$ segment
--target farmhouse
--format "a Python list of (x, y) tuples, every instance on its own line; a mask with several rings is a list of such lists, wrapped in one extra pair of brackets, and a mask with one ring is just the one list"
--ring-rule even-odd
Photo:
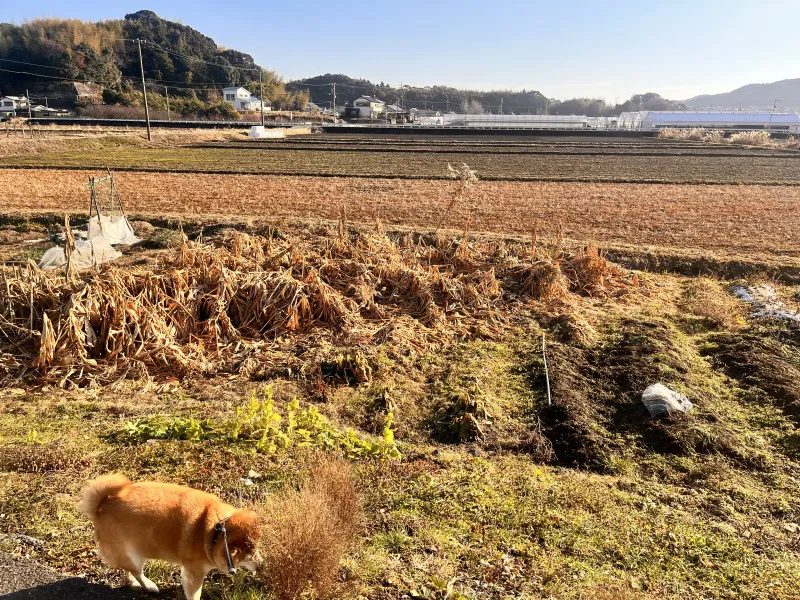
[(31, 113), (33, 117), (44, 117), (65, 116), (69, 116), (69, 111), (63, 109), (59, 109), (50, 107), (43, 105), (31, 105)]
[(262, 100), (252, 95), (246, 88), (233, 86), (223, 88), (223, 97), (224, 101), (232, 105), (236, 110), (249, 111), (262, 111), (266, 112), (271, 110), (271, 106), (265, 106)]
[(5, 96), (0, 99), (0, 113), (12, 113), (23, 108), (27, 109), (28, 105), (28, 101), (26, 97), (22, 96)]
[(364, 95), (354, 100), (346, 107), (345, 114), (346, 118), (351, 118), (374, 119), (386, 110), (386, 103), (374, 97)]
[(618, 120), (618, 128), (630, 129), (655, 130), (667, 128), (689, 128), (770, 130), (800, 133), (800, 115), (793, 113), (730, 111), (700, 112), (687, 111), (640, 111), (622, 113)]

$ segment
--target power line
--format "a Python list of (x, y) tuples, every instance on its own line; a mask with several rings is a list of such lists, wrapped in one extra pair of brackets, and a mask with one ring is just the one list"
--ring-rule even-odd
[[(21, 75), (72, 82), (85, 83), (97, 83), (109, 86), (115, 85), (115, 83), (98, 80), (91, 81), (73, 77), (65, 77), (48, 75), (37, 73), (0, 68), (0, 72), (4, 72)], [(222, 89), (222, 86), (230, 85), (234, 85), (233, 81), (228, 83), (217, 82), (213, 82), (209, 84), (203, 84), (199, 83), (196, 85), (205, 87), (169, 86), (177, 89), (199, 91), (217, 91)], [(120, 76), (124, 80), (137, 82), (141, 79), (131, 76)], [(157, 80), (147, 80), (152, 85), (163, 85)], [(220, 87), (214, 87), (215, 85)]]
[[(258, 66), (252, 68), (240, 67), (209, 61), (190, 55), (166, 49), (153, 42), (146, 40), (142, 40), (145, 44), (159, 51), (178, 56), (191, 60), (223, 68), (226, 68), (244, 71), (256, 71), (263, 68)], [(136, 40), (128, 40), (132, 42)]]
[(46, 75), (22, 71), (17, 71), (6, 69), (0, 68), (0, 71), (5, 72), (17, 74), (30, 75), (30, 76), (67, 81), (83, 83), (101, 83), (105, 85), (112, 85), (114, 84), (103, 81), (97, 81), (81, 80), (78, 78), (70, 78)]
[(69, 71), (69, 69), (62, 67), (58, 67), (47, 65), (40, 64), (21, 61), (14, 60), (10, 59), (0, 58), (0, 61), (20, 64), (39, 67), (65, 71)]

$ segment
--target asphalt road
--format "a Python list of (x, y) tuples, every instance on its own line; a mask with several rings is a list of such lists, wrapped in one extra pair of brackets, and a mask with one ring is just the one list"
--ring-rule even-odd
[(64, 576), (45, 566), (30, 560), (16, 557), (0, 552), (0, 598), (6, 600), (142, 600), (143, 596), (126, 590), (113, 589), (106, 586), (89, 583), (80, 578)]

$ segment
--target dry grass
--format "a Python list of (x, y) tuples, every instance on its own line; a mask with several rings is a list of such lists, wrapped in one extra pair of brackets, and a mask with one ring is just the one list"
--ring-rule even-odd
[(384, 343), (391, 338), (406, 340), (408, 352), (479, 331), (484, 335), (496, 334), (519, 303), (518, 290), (544, 303), (573, 294), (598, 297), (639, 282), (606, 261), (593, 248), (570, 252), (560, 246), (545, 249), (537, 264), (549, 263), (556, 272), (564, 272), (558, 293), (543, 284), (520, 285), (520, 278), (531, 278), (525, 266), (537, 259), (527, 244), (436, 237), (428, 241), (408, 235), (394, 239), (380, 233), (348, 232), (342, 222), (338, 232), (309, 239), (301, 236), (261, 237), (235, 232), (218, 246), (186, 241), (162, 256), (163, 265), (154, 269), (109, 266), (100, 272), (86, 272), (81, 276), (40, 271), (35, 265), (0, 273), (6, 294), (0, 297), (0, 332), (8, 344), (9, 365), (2, 368), (10, 379), (32, 377), (62, 386), (83, 385), (98, 378), (104, 382), (152, 376), (184, 376), (188, 373), (238, 373), (275, 358), (269, 354), (291, 342), (320, 344), (347, 336), (363, 345)]
[[(52, 125), (38, 125), (33, 128), (26, 127), (24, 138), (20, 127), (8, 136), (0, 124), (0, 158), (6, 157), (39, 155), (56, 152), (97, 152), (114, 148), (126, 147), (147, 148), (172, 148), (190, 144), (247, 140), (246, 135), (248, 128), (233, 129), (229, 128), (211, 129), (163, 129), (153, 128), (151, 141), (146, 140), (146, 129), (139, 127), (70, 126)], [(305, 128), (283, 129), (285, 136), (300, 136), (310, 134), (312, 130)]]
[(733, 297), (728, 289), (718, 281), (704, 276), (687, 280), (684, 289), (683, 298), (686, 310), (696, 316), (702, 317), (717, 327), (732, 330), (740, 329), (745, 323), (745, 313), (742, 302)]
[(51, 443), (47, 444), (36, 444), (20, 446), (8, 446), (0, 447), (0, 471), (7, 472), (34, 473), (44, 473), (72, 469), (78, 469), (92, 464), (93, 460), (92, 456), (84, 454), (77, 450), (69, 448), (59, 443)]
[(659, 138), (663, 139), (678, 140), (685, 140), (700, 141), (714, 143), (724, 143), (724, 132), (718, 130), (701, 128), (683, 129), (667, 128), (659, 131)]
[[(557, 223), (563, 223), (565, 237), (578, 240), (720, 251), (738, 255), (761, 253), (800, 255), (800, 239), (795, 233), (800, 227), (800, 188), (759, 186), (707, 186), (618, 184), (493, 182), (482, 181), (479, 192), (471, 200), (457, 203), (441, 224), (443, 228), (462, 230), (469, 220), (471, 230), (528, 235), (538, 221), (541, 232), (552, 234)], [(269, 217), (274, 223), (284, 219), (338, 219), (342, 199), (346, 199), (349, 220), (372, 223), (379, 219), (389, 225), (403, 225), (434, 228), (439, 222), (452, 197), (452, 183), (441, 181), (373, 180), (339, 178), (161, 174), (132, 172), (119, 174), (116, 179), (129, 213), (157, 216), (240, 215)], [(0, 170), (0, 206), (8, 212), (72, 211), (85, 214), (88, 195), (86, 171), (58, 171)]]
[(792, 136), (785, 138), (772, 138), (768, 131), (759, 130), (738, 132), (726, 137), (724, 131), (704, 128), (680, 129), (668, 128), (659, 132), (659, 138), (671, 140), (687, 140), (708, 142), (718, 144), (725, 144), (764, 147), (782, 149), (800, 149), (797, 136)]
[(261, 506), (262, 520), (262, 533), (261, 550), (264, 560), (257, 573), (278, 600), (290, 600), (310, 594), (315, 598), (327, 597), (336, 581), (339, 563), (348, 547), (353, 543), (361, 517), (361, 506), (350, 469), (345, 461), (322, 455), (311, 469), (309, 482), (298, 491), (271, 498)]
[(774, 147), (778, 145), (782, 146), (791, 140), (773, 140), (768, 132), (764, 131), (748, 131), (744, 132), (739, 132), (731, 135), (728, 141), (732, 144), (759, 146), (767, 146)]

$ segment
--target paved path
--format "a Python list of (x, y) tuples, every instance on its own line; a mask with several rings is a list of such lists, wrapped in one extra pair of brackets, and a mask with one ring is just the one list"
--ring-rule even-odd
[(142, 600), (143, 596), (124, 590), (115, 589), (101, 585), (88, 583), (81, 578), (64, 576), (46, 566), (28, 559), (16, 557), (0, 552), (0, 598), (6, 600)]

